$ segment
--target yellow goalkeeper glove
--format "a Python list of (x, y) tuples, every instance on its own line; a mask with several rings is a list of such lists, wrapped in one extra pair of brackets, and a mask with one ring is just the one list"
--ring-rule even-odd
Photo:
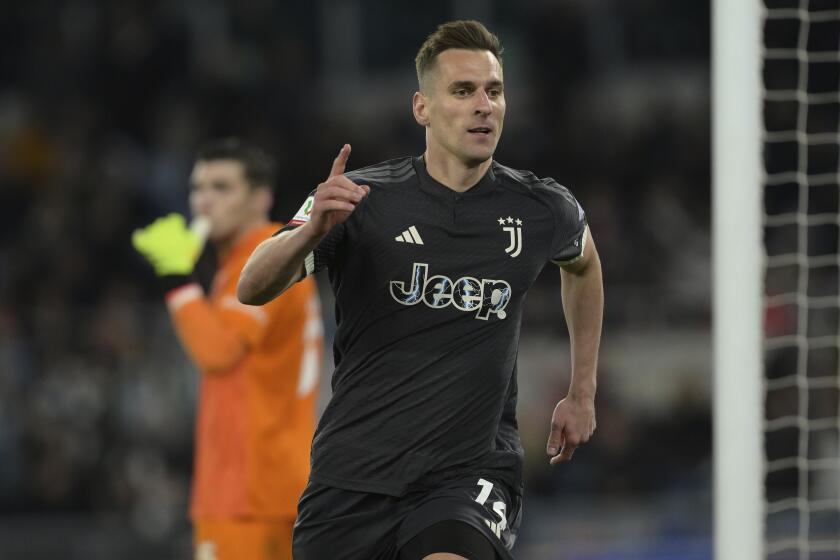
[(175, 212), (165, 217), (159, 218), (150, 225), (142, 229), (135, 230), (132, 236), (132, 246), (149, 261), (158, 276), (186, 276), (191, 274), (200, 254), (203, 244), (203, 240), (200, 235), (188, 228), (183, 216)]

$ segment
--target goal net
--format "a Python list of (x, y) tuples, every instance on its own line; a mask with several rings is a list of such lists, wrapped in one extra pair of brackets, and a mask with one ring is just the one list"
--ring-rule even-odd
[(715, 546), (717, 559), (840, 560), (840, 244), (840, 2), (836, 0), (715, 0), (714, 61), (715, 182), (714, 197), (715, 303)]
[(840, 555), (840, 377), (838, 370), (840, 299), (840, 210), (838, 203), (840, 183), (840, 3), (815, 0), (788, 1), (766, 0), (763, 55), (764, 111), (764, 159), (765, 329), (764, 360), (765, 392), (765, 547), (767, 559), (839, 559)]

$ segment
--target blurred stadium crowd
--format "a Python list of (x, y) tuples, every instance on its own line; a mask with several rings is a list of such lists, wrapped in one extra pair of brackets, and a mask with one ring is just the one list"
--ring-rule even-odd
[(523, 327), (520, 416), (528, 458), (528, 488), (535, 510), (555, 511), (576, 500), (608, 498), (675, 503), (690, 516), (665, 515), (662, 531), (709, 531), (711, 433), (708, 396), (710, 296), (709, 197), (709, 5), (703, 0), (450, 1), (408, 5), (378, 0), (304, 2), (199, 0), (106, 2), (33, 0), (6, 5), (0, 18), (0, 458), (0, 511), (10, 514), (62, 512), (123, 514), (146, 539), (162, 541), (184, 531), (196, 376), (176, 343), (150, 273), (129, 246), (131, 231), (168, 211), (186, 211), (186, 185), (195, 148), (208, 137), (237, 134), (263, 146), (278, 158), (280, 173), (275, 214), (280, 221), (291, 215), (307, 192), (321, 180), (341, 143), (352, 143), (351, 168), (422, 151), (424, 137), (410, 115), (415, 50), (437, 23), (462, 16), (482, 19), (505, 44), (507, 122), (497, 160), (569, 185), (586, 209), (603, 261), (607, 301), (597, 434), (568, 467), (552, 471), (542, 457), (550, 412), (567, 385), (568, 365), (557, 274), (547, 270), (532, 290)]

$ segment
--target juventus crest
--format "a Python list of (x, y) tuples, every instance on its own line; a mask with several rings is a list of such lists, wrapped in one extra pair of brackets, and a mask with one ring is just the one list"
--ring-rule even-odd
[(510, 257), (515, 258), (520, 254), (523, 246), (522, 237), (522, 227), (523, 223), (521, 219), (508, 216), (506, 218), (500, 217), (498, 220), (499, 225), (502, 226), (502, 230), (508, 233), (510, 238), (509, 244), (505, 251)]

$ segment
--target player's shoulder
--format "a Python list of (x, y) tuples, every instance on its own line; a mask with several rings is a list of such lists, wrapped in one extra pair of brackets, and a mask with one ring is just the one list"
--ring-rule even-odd
[(558, 198), (576, 204), (575, 200), (569, 189), (551, 177), (538, 177), (533, 171), (513, 169), (494, 160), (493, 165), (493, 170), (498, 184), (507, 189), (542, 200), (548, 200)]
[(219, 263), (219, 268), (240, 269), (236, 271), (237, 279), (241, 270), (254, 250), (264, 241), (277, 233), (283, 228), (284, 224), (272, 221), (266, 223), (255, 225), (241, 238), (237, 241), (229, 255)]
[(416, 175), (413, 163), (415, 158), (409, 156), (387, 160), (383, 162), (358, 169), (345, 173), (345, 176), (356, 183), (364, 183), (381, 187), (386, 187), (404, 183)]

